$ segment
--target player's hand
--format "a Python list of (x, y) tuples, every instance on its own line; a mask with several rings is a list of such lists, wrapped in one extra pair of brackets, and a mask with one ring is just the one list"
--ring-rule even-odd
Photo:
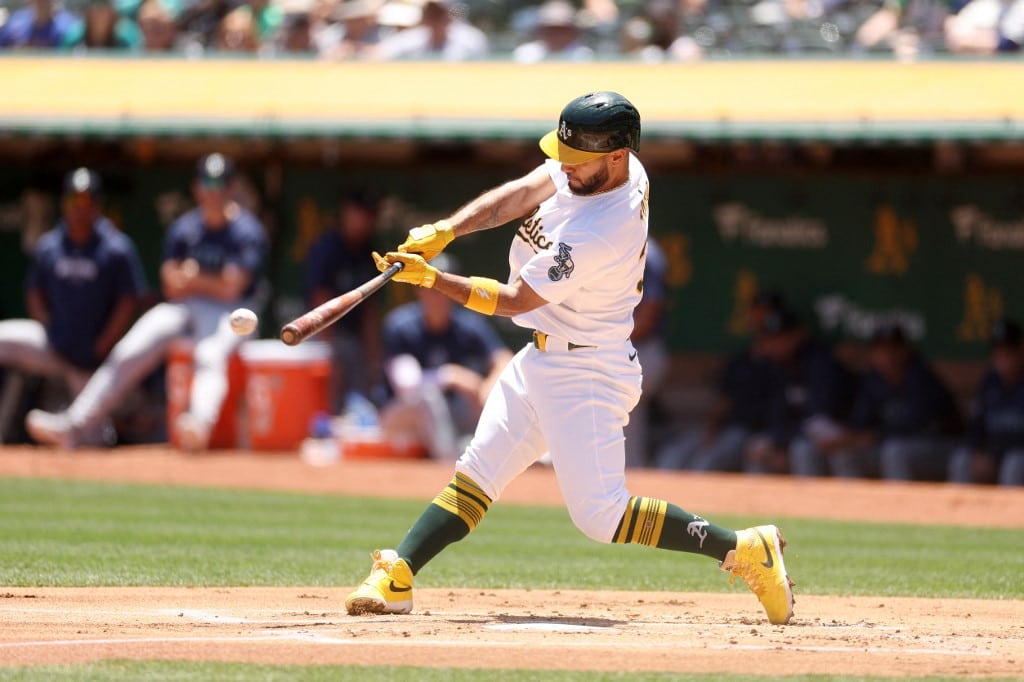
[(419, 254), (426, 260), (430, 260), (437, 256), (455, 237), (453, 226), (446, 220), (442, 220), (435, 223), (417, 227), (410, 230), (406, 239), (398, 248), (397, 252)]
[(383, 272), (396, 262), (401, 262), (405, 266), (392, 278), (396, 281), (412, 284), (427, 288), (433, 287), (438, 271), (437, 269), (427, 263), (423, 257), (417, 254), (390, 252), (383, 256), (376, 252), (372, 253), (377, 269)]

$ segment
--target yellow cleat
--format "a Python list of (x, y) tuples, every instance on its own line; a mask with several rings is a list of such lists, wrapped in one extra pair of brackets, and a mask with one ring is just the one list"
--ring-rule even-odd
[(413, 577), (411, 569), (405, 560), (400, 558), (394, 550), (376, 550), (372, 553), (373, 567), (369, 576), (361, 585), (346, 598), (345, 605), (349, 615), (358, 615), (368, 613), (380, 614), (387, 613), (401, 614), (410, 613), (413, 607), (412, 589)]
[(794, 583), (788, 578), (783, 559), (783, 549), (786, 544), (778, 528), (774, 524), (737, 531), (737, 546), (735, 550), (731, 550), (721, 564), (721, 569), (733, 574), (730, 583), (738, 574), (762, 603), (771, 624), (787, 624), (793, 615), (794, 598), (791, 587)]

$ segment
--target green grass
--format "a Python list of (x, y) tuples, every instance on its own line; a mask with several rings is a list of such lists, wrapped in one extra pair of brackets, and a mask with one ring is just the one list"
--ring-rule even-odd
[[(0, 585), (14, 586), (165, 585), (169, 586), (260, 585), (347, 586), (361, 580), (368, 567), (368, 552), (375, 547), (395, 545), (425, 504), (417, 502), (280, 493), (0, 478)], [(782, 524), (788, 540), (787, 565), (802, 594), (1011, 598), (1024, 598), (1024, 530), (967, 528), (788, 520)], [(512, 587), (722, 591), (746, 589), (730, 585), (709, 559), (633, 546), (606, 546), (587, 539), (572, 526), (564, 509), (498, 505), (475, 533), (437, 558), (420, 576), (423, 587)], [(717, 517), (712, 520), (735, 528), (771, 520), (764, 518)]]
[[(112, 682), (143, 679), (169, 682), (183, 680), (214, 680), (230, 682), (333, 682), (339, 680), (356, 680), (360, 682), (478, 682), (483, 679), (492, 682), (620, 682), (640, 680), (652, 682), (666, 682), (684, 680), (698, 682), (896, 682), (954, 682), (963, 678), (943, 677), (878, 677), (799, 675), (780, 677), (716, 674), (635, 673), (631, 672), (606, 673), (562, 671), (443, 669), (405, 667), (326, 666), (282, 666), (164, 661), (106, 661), (79, 665), (39, 666), (7, 669), (0, 667), (0, 681), (36, 680), (43, 679), (59, 682)], [(998, 679), (987, 678), (987, 682), (1002, 682)]]

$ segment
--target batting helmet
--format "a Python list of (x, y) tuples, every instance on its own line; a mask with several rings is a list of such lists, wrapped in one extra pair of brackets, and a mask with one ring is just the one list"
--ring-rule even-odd
[(614, 92), (604, 91), (583, 95), (573, 100), (564, 107), (560, 115), (558, 128), (545, 135), (540, 141), (540, 147), (550, 158), (572, 165), (586, 162), (618, 149), (628, 148), (638, 152), (641, 124), (639, 112), (623, 95)]

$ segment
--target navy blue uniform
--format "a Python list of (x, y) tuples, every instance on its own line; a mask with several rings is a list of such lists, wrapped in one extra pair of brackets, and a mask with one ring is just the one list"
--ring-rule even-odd
[(857, 397), (850, 416), (849, 425), (852, 429), (877, 431), (880, 439), (895, 437), (953, 435), (958, 431), (961, 421), (953, 396), (935, 373), (918, 357), (914, 357), (907, 366), (905, 379), (900, 385), (893, 385), (875, 370), (869, 370), (861, 377)]
[(250, 273), (251, 280), (244, 296), (252, 296), (262, 272), (267, 246), (266, 236), (262, 225), (254, 215), (244, 209), (240, 209), (239, 215), (221, 229), (204, 228), (201, 211), (197, 208), (182, 215), (171, 225), (165, 238), (164, 260), (178, 260), (195, 259), (202, 273), (216, 275), (229, 263), (240, 267)]
[(1007, 386), (994, 371), (989, 371), (983, 381), (975, 401), (970, 420), (967, 441), (968, 446), (974, 451), (987, 451), (998, 463), (1009, 450), (1024, 449), (1024, 379), (1013, 385)]
[(771, 436), (777, 447), (785, 448), (800, 431), (803, 421), (813, 416), (840, 417), (846, 404), (849, 377), (847, 371), (840, 365), (827, 345), (814, 341), (807, 341), (797, 351), (793, 360), (785, 366), (774, 365), (774, 385), (769, 417)]
[[(328, 290), (332, 296), (340, 295), (357, 287), (363, 283), (376, 276), (378, 272), (371, 257), (372, 248), (369, 244), (362, 248), (354, 248), (346, 242), (337, 230), (330, 230), (319, 237), (310, 247), (305, 264), (304, 293), (307, 305), (312, 306), (312, 294), (314, 290), (321, 288)], [(338, 321), (337, 325), (353, 334), (357, 334), (362, 325), (366, 307), (358, 306), (347, 315)]]
[(134, 244), (105, 218), (100, 217), (95, 224), (93, 237), (85, 244), (80, 245), (70, 241), (64, 222), (42, 236), (37, 243), (27, 279), (27, 289), (41, 292), (45, 297), (51, 315), (46, 328), (48, 339), (55, 351), (72, 364), (83, 369), (93, 369), (103, 360), (94, 356), (95, 341), (102, 332), (117, 301), (126, 296), (140, 296), (146, 291), (146, 285), (139, 257)]
[(749, 348), (730, 356), (719, 377), (718, 392), (729, 401), (729, 410), (724, 420), (725, 424), (741, 426), (751, 432), (757, 432), (765, 427), (773, 388), (773, 367), (768, 361), (755, 357)]
[(445, 364), (457, 364), (468, 368), (485, 376), (490, 370), (494, 353), (505, 347), (496, 333), (479, 314), (454, 306), (451, 311), (451, 321), (447, 329), (441, 334), (430, 333), (426, 328), (420, 306), (415, 302), (398, 307), (390, 313), (384, 321), (383, 340), (386, 355), (390, 358), (403, 354), (413, 355), (424, 369), (435, 369)]

